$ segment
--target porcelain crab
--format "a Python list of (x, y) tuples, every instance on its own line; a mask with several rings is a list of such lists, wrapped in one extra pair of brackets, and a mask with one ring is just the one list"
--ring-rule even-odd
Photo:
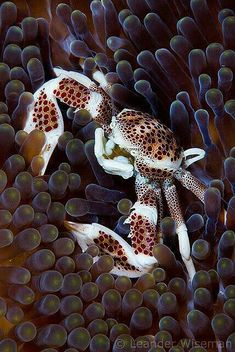
[(118, 175), (126, 179), (134, 176), (137, 200), (134, 204), (131, 213), (126, 222), (130, 224), (130, 233), (131, 245), (113, 231), (97, 223), (89, 224), (80, 224), (66, 221), (65, 226), (75, 235), (82, 250), (86, 250), (89, 245), (93, 243), (99, 246), (101, 253), (109, 253), (114, 259), (115, 265), (112, 272), (118, 275), (126, 275), (130, 277), (137, 277), (152, 270), (157, 261), (151, 252), (155, 244), (162, 241), (160, 229), (160, 223), (163, 217), (163, 197), (165, 197), (171, 217), (175, 220), (176, 230), (178, 236), (180, 253), (191, 280), (195, 272), (194, 265), (190, 255), (190, 244), (187, 230), (182, 213), (174, 179), (178, 180), (183, 186), (192, 192), (203, 202), (206, 186), (189, 172), (185, 169), (194, 162), (204, 157), (204, 150), (197, 148), (192, 148), (184, 151), (178, 143), (171, 130), (149, 114), (129, 109), (117, 110), (108, 94), (110, 88), (101, 72), (96, 71), (92, 77), (97, 83), (80, 73), (55, 69), (57, 77), (45, 83), (34, 95), (34, 103), (30, 108), (24, 130), (29, 132), (36, 128), (45, 132), (47, 142), (41, 153), (45, 163), (41, 173), (45, 172), (46, 168), (59, 137), (64, 131), (63, 118), (57, 103), (57, 99), (77, 110), (82, 109), (88, 110), (94, 119), (101, 126), (95, 130), (95, 154), (98, 162), (107, 173)]

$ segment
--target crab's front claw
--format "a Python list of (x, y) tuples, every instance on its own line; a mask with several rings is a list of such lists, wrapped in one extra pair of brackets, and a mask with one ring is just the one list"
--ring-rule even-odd
[(112, 159), (110, 156), (114, 147), (114, 144), (111, 139), (107, 141), (104, 135), (104, 130), (101, 128), (97, 128), (95, 132), (95, 154), (98, 162), (107, 173), (115, 175), (121, 176), (125, 179), (132, 177), (134, 173), (134, 166), (126, 156), (121, 155), (115, 156)]
[(97, 223), (89, 224), (81, 224), (68, 221), (65, 221), (64, 225), (76, 238), (79, 245), (84, 252), (87, 249), (89, 245), (94, 244), (98, 246), (100, 250), (100, 255), (104, 254), (108, 254), (112, 256), (114, 260), (114, 267), (110, 272), (117, 275), (125, 275), (132, 278), (141, 276), (143, 273), (150, 272), (153, 268), (154, 263), (157, 261), (152, 257), (149, 262), (144, 263), (146, 264), (141, 264), (139, 260), (140, 259), (135, 253), (133, 248), (121, 237), (113, 231), (108, 228)]
[(52, 154), (57, 144), (59, 136), (64, 132), (64, 128), (63, 117), (54, 95), (53, 90), (57, 88), (59, 79), (54, 79), (47, 82), (39, 89), (34, 93), (34, 101), (29, 108), (27, 119), (26, 118), (24, 129), (27, 133), (29, 133), (36, 129), (37, 130), (44, 132), (45, 138), (45, 143), (39, 155), (43, 158), (44, 165), (40, 172), (40, 176), (44, 174)]
[(41, 153), (44, 160), (44, 166), (40, 173), (43, 175), (45, 171), (51, 156), (57, 144), (59, 138), (64, 131), (63, 117), (58, 104), (57, 100), (77, 110), (85, 109), (89, 112), (94, 120), (109, 131), (110, 116), (112, 115), (114, 108), (111, 100), (106, 92), (102, 88), (105, 84), (105, 78), (97, 73), (96, 78), (102, 82), (101, 86), (98, 86), (87, 77), (77, 72), (67, 71), (55, 68), (55, 72), (57, 77), (43, 84), (34, 94), (34, 101), (29, 108), (28, 115), (23, 128), (28, 133), (35, 129), (43, 131), (46, 137), (46, 143)]
[(157, 232), (158, 220), (157, 200), (160, 190), (158, 184), (149, 184), (146, 179), (142, 177), (136, 177), (136, 187), (138, 199), (133, 206), (132, 211), (126, 222), (130, 224), (130, 231), (129, 236), (132, 241), (130, 246), (123, 238), (113, 231), (108, 228), (96, 223), (86, 225), (65, 221), (65, 227), (74, 234), (82, 250), (85, 251), (90, 244), (96, 244), (100, 249), (100, 254), (106, 253), (113, 257), (115, 265), (111, 272), (118, 275), (125, 275), (131, 277), (138, 277), (145, 273), (152, 271), (157, 262), (152, 252), (153, 247), (159, 240)]

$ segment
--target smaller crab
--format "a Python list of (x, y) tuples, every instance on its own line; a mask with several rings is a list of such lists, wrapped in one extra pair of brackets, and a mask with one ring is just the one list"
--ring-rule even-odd
[(95, 120), (102, 126), (95, 131), (95, 154), (99, 163), (107, 173), (118, 175), (126, 179), (134, 176), (137, 199), (133, 206), (132, 211), (126, 222), (130, 224), (130, 233), (131, 245), (113, 231), (97, 223), (89, 224), (79, 224), (66, 221), (65, 226), (75, 235), (82, 250), (86, 250), (89, 245), (93, 243), (98, 245), (102, 253), (109, 253), (114, 259), (115, 265), (112, 272), (118, 275), (126, 275), (130, 277), (137, 277), (151, 270), (157, 262), (152, 253), (154, 245), (162, 240), (160, 229), (160, 223), (163, 217), (163, 196), (165, 197), (170, 213), (176, 224), (176, 231), (179, 241), (179, 250), (191, 280), (195, 272), (194, 265), (190, 255), (190, 244), (180, 205), (174, 180), (175, 178), (186, 188), (192, 192), (203, 202), (206, 187), (186, 169), (192, 163), (204, 157), (204, 151), (198, 148), (194, 148), (184, 151), (177, 142), (172, 131), (147, 113), (126, 109), (118, 112), (114, 106), (107, 92), (109, 88), (104, 78), (100, 72), (95, 72), (94, 79), (101, 84), (98, 86), (87, 77), (82, 74), (55, 69), (57, 77), (43, 85), (34, 95), (35, 101), (30, 110), (24, 129), (28, 132), (35, 128), (44, 131), (47, 141), (42, 153), (45, 163), (42, 174), (45, 172), (48, 162), (60, 135), (64, 132), (63, 118), (57, 103), (57, 99), (76, 109), (87, 109)]

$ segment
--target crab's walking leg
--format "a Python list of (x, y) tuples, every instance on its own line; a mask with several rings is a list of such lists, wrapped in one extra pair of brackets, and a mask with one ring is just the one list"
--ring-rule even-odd
[(166, 179), (163, 183), (163, 189), (170, 213), (176, 224), (176, 232), (178, 236), (179, 244), (179, 250), (182, 257), (183, 262), (184, 262), (191, 281), (195, 273), (194, 265), (192, 259), (190, 255), (191, 250), (190, 249), (190, 244), (187, 230), (182, 213), (176, 187), (173, 183), (172, 179)]
[[(188, 171), (185, 170), (181, 168), (174, 173), (174, 177), (186, 188), (196, 195), (196, 197), (204, 203), (205, 194), (208, 187), (207, 187), (199, 180)], [(223, 209), (224, 217), (224, 224), (226, 224), (226, 221), (227, 213), (226, 209)]]
[(163, 200), (162, 194), (162, 190), (159, 183), (155, 183), (159, 186), (155, 188), (155, 192), (157, 197), (157, 203), (158, 215), (157, 232), (157, 239), (159, 239), (159, 243), (163, 243), (163, 239), (161, 229), (161, 222), (163, 218), (164, 211)]
[(195, 177), (188, 171), (185, 170), (181, 168), (174, 173), (174, 177), (186, 188), (196, 195), (196, 197), (204, 203), (204, 198), (207, 187), (199, 180)]

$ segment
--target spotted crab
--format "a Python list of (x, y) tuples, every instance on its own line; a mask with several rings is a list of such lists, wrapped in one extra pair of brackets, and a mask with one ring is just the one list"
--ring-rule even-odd
[(185, 169), (194, 162), (204, 157), (204, 150), (197, 148), (192, 148), (185, 151), (178, 143), (172, 131), (149, 114), (129, 109), (118, 111), (110, 98), (108, 93), (110, 88), (101, 72), (96, 71), (93, 75), (93, 80), (79, 73), (55, 68), (57, 77), (45, 83), (34, 95), (34, 102), (30, 108), (24, 130), (30, 133), (34, 128), (44, 131), (46, 138), (46, 143), (40, 155), (44, 158), (44, 165), (41, 174), (45, 172), (47, 165), (60, 136), (64, 131), (63, 118), (56, 99), (77, 110), (86, 109), (100, 126), (95, 132), (95, 154), (98, 162), (107, 173), (118, 175), (126, 179), (134, 176), (137, 200), (132, 207), (132, 212), (126, 220), (130, 227), (131, 246), (120, 236), (108, 228), (97, 223), (89, 224), (82, 224), (66, 221), (65, 226), (75, 235), (82, 250), (86, 250), (89, 245), (94, 243), (99, 246), (101, 253), (109, 253), (114, 259), (115, 265), (111, 273), (133, 277), (138, 277), (144, 273), (150, 272), (156, 264), (156, 260), (153, 254), (153, 248), (156, 243), (162, 242), (160, 223), (163, 217), (163, 197), (165, 197), (171, 216), (175, 221), (179, 244), (179, 250), (191, 280), (195, 272), (194, 264), (190, 255), (190, 243), (174, 181), (175, 178), (186, 188), (192, 192), (203, 202), (206, 189), (205, 185)]

